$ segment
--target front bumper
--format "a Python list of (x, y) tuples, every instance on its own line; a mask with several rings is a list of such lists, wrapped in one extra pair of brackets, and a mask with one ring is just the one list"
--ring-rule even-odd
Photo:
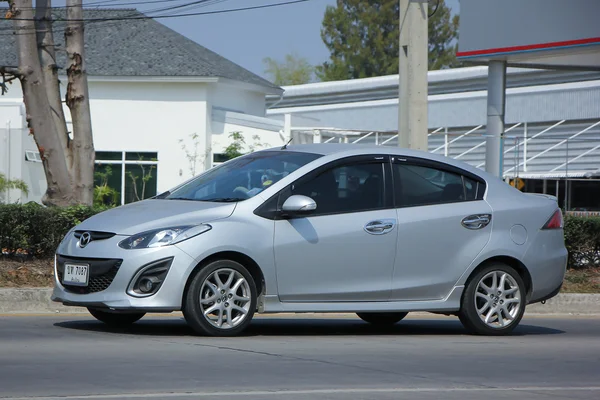
[[(77, 247), (75, 238), (67, 238), (57, 251), (57, 256), (69, 257), (70, 260), (111, 259), (119, 262), (118, 268), (112, 280), (106, 288), (95, 286), (93, 290), (100, 290), (91, 293), (75, 288), (63, 286), (60, 280), (62, 275), (55, 264), (55, 286), (50, 300), (69, 306), (104, 308), (112, 310), (156, 312), (167, 312), (180, 310), (183, 292), (187, 278), (187, 273), (195, 264), (195, 260), (176, 246), (166, 246), (162, 248), (135, 250), (125, 250), (118, 247), (118, 242), (125, 237), (116, 236), (109, 239), (91, 243), (84, 249)], [(173, 257), (170, 268), (161, 286), (155, 294), (145, 297), (135, 297), (126, 292), (135, 275), (142, 267), (158, 260)]]

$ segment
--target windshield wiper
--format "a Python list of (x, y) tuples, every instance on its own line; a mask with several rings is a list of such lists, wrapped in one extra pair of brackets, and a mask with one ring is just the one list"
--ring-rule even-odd
[(200, 201), (213, 202), (236, 202), (245, 200), (244, 198), (228, 197), (223, 197), (219, 198), (214, 198), (204, 199), (200, 199)]

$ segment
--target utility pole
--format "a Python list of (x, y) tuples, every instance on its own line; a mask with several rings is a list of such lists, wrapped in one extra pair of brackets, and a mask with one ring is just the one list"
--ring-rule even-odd
[(504, 167), (503, 157), (504, 153), (503, 146), (505, 107), (506, 77), (506, 61), (490, 61), (488, 69), (487, 119), (486, 158), (485, 168), (487, 172), (502, 179)]
[(428, 0), (400, 0), (399, 61), (399, 105), (398, 128), (398, 146), (417, 150), (428, 151), (428, 81), (427, 77), (428, 67)]

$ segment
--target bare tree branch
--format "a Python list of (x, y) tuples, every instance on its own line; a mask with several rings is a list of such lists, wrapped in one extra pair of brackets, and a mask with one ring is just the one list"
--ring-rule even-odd
[(33, 15), (32, 0), (9, 0), (11, 17), (15, 16), (13, 24), (15, 32), (18, 53), (19, 73), (27, 115), (26, 119), (41, 156), (47, 181), (47, 190), (42, 200), (43, 204), (61, 206), (72, 204), (73, 200), (70, 176), (65, 161), (65, 157), (50, 110), (50, 106), (43, 83), (42, 71), (37, 49), (37, 43)]
[(71, 112), (73, 124), (73, 164), (71, 170), (75, 187), (79, 202), (91, 205), (93, 202), (94, 176), (93, 176), (95, 157), (93, 142), (91, 116), (89, 101), (89, 92), (88, 88), (84, 46), (84, 30), (82, 0), (67, 0), (67, 25), (65, 31), (65, 38), (68, 60), (68, 66), (67, 70), (68, 84), (66, 92), (66, 102)]
[(19, 79), (18, 71), (15, 71), (16, 73), (7, 72), (4, 67), (0, 67), (0, 75), (2, 78), (2, 82), (0, 82), (0, 95), (4, 95), (8, 92), (8, 88), (7, 83), (9, 84), (16, 79)]
[(36, 5), (35, 22), (37, 34), (37, 46), (42, 69), (44, 84), (51, 110), (53, 119), (58, 135), (59, 140), (64, 152), (68, 169), (72, 168), (72, 156), (70, 146), (70, 140), (67, 129), (66, 121), (62, 105), (58, 75), (58, 67), (56, 61), (55, 47), (52, 26), (52, 16), (51, 12), (52, 4), (51, 0), (36, 0)]

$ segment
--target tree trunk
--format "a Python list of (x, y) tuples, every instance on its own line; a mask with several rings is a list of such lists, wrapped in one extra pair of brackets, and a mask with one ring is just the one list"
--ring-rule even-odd
[(66, 158), (67, 168), (71, 168), (72, 164), (72, 158), (67, 127), (62, 104), (58, 75), (58, 68), (56, 63), (55, 46), (52, 28), (51, 0), (36, 0), (36, 13), (35, 17), (36, 21), (37, 41), (39, 56), (41, 63), (43, 79), (53, 118), (61, 145)]
[(82, 0), (67, 0), (67, 26), (65, 30), (66, 47), (68, 59), (68, 66), (67, 70), (68, 82), (66, 94), (66, 102), (71, 112), (73, 127), (73, 139), (72, 146), (73, 162), (71, 170), (75, 187), (74, 191), (80, 203), (91, 205), (93, 201), (93, 193), (95, 152), (94, 151), (87, 79), (84, 49), (84, 30)]
[(47, 182), (47, 190), (42, 200), (45, 205), (54, 206), (65, 206), (72, 203), (72, 189), (68, 170), (65, 161), (65, 157), (50, 110), (50, 105), (45, 91), (41, 67), (38, 54), (34, 20), (33, 15), (32, 0), (9, 0), (10, 8), (9, 17), (14, 19), (14, 27), (18, 52), (19, 72), (27, 115), (27, 120), (30, 131), (33, 135), (42, 159)]

